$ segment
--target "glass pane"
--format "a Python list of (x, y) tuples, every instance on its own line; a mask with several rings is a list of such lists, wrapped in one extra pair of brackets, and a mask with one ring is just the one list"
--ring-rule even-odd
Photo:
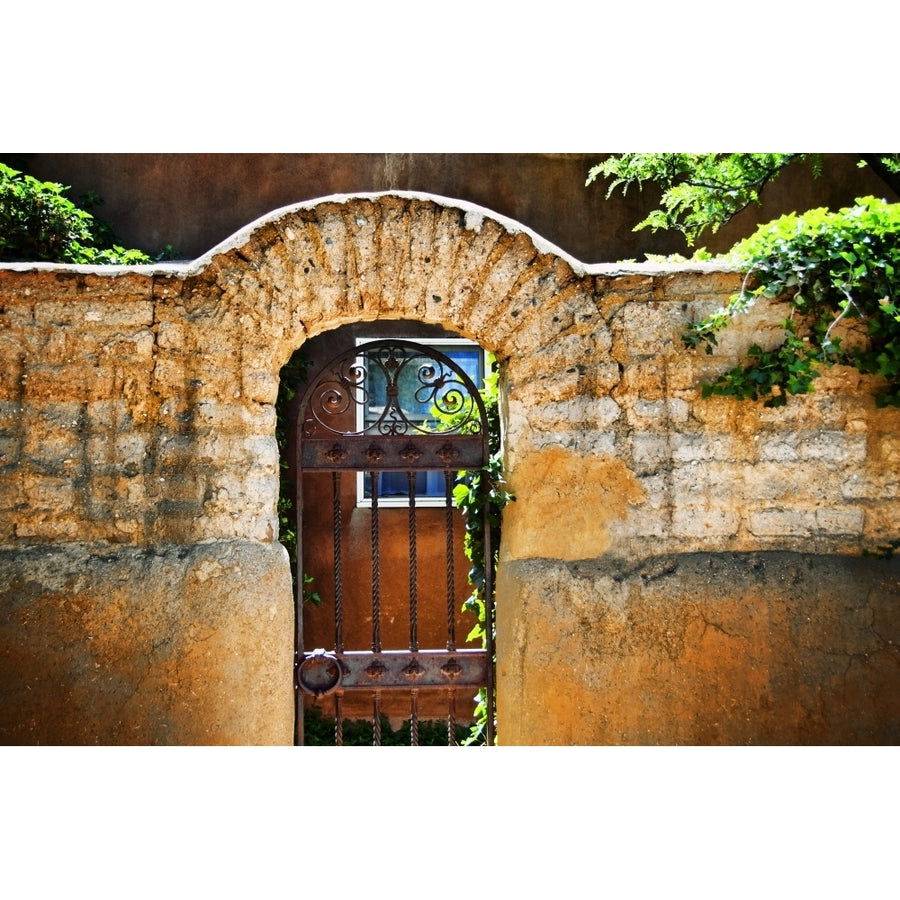
[[(379, 488), (378, 496), (383, 499), (400, 498), (409, 498), (407, 472), (381, 472), (376, 475)], [(421, 471), (416, 473), (415, 483), (416, 497), (420, 499), (429, 498), (444, 498), (444, 480), (443, 473), (439, 471)], [(366, 472), (364, 476), (364, 499), (371, 499), (371, 473)]]

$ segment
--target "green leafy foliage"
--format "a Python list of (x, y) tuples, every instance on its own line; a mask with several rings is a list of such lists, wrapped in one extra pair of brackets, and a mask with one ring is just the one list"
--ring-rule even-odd
[(857, 166), (861, 168), (869, 167), (890, 186), (895, 192), (900, 193), (900, 153), (891, 153), (887, 154), (870, 153), (863, 155)]
[(660, 206), (634, 227), (635, 231), (649, 227), (653, 230), (674, 229), (682, 232), (690, 246), (707, 229), (714, 233), (737, 213), (749, 205), (758, 204), (761, 190), (784, 168), (799, 158), (813, 157), (816, 165), (821, 166), (820, 154), (791, 154), (777, 153), (737, 154), (632, 153), (612, 156), (590, 169), (586, 185), (602, 177), (612, 179), (607, 191), (607, 198), (619, 187), (625, 194), (630, 186), (637, 185), (640, 190), (647, 181), (662, 189)]
[(714, 395), (734, 396), (740, 399), (764, 399), (767, 407), (785, 406), (788, 394), (803, 394), (812, 389), (812, 382), (820, 374), (812, 367), (818, 356), (810, 350), (809, 345), (797, 337), (795, 323), (787, 319), (783, 324), (787, 338), (781, 346), (771, 351), (765, 351), (757, 344), (751, 345), (746, 354), (752, 362), (745, 366), (737, 366), (721, 376), (715, 382), (702, 384), (702, 396), (707, 397)]
[[(304, 746), (335, 746), (335, 719), (325, 716), (317, 709), (307, 709), (304, 715)], [(374, 728), (371, 720), (353, 720), (345, 719), (342, 724), (342, 742), (344, 746), (372, 746), (374, 742)], [(447, 746), (448, 741), (447, 721), (437, 720), (423, 720), (418, 723), (418, 746)], [(388, 717), (382, 714), (380, 718), (381, 730), (380, 746), (411, 746), (410, 720), (404, 721), (396, 730), (391, 727)], [(455, 729), (455, 738), (458, 744), (467, 740), (468, 730), (465, 725), (457, 725)]]
[[(488, 424), (489, 461), (481, 470), (460, 472), (453, 493), (455, 503), (465, 516), (464, 551), (470, 563), (469, 582), (473, 589), (462, 608), (476, 615), (476, 624), (467, 637), (467, 641), (480, 640), (487, 647), (488, 627), (493, 638), (495, 625), (494, 621), (487, 622), (486, 588), (488, 570), (491, 575), (490, 583), (494, 585), (500, 540), (501, 510), (515, 498), (506, 489), (502, 474), (502, 458), (499, 404), (498, 374), (494, 371), (485, 377), (485, 384), (480, 393), (485, 406)], [(466, 741), (466, 746), (485, 742), (488, 712), (484, 689), (479, 692), (475, 715), (476, 721)], [(454, 424), (454, 417), (432, 408), (432, 414), (446, 425)], [(488, 536), (490, 540), (491, 553), (489, 558), (486, 550)], [(489, 536), (485, 526), (485, 510), (487, 514)]]
[[(297, 575), (297, 543), (296, 514), (294, 500), (294, 483), (290, 475), (290, 464), (288, 460), (289, 424), (289, 411), (292, 402), (306, 381), (311, 362), (300, 347), (280, 371), (280, 387), (276, 402), (276, 440), (279, 448), (280, 486), (277, 508), (279, 523), (279, 541), (287, 549), (296, 594), (299, 587), (296, 583)], [(320, 606), (322, 599), (318, 592), (312, 590), (313, 576), (303, 573), (303, 600)]]
[[(705, 392), (756, 399), (765, 397), (768, 406), (783, 405), (787, 394), (802, 394), (811, 390), (816, 366), (839, 362), (852, 365), (864, 373), (882, 376), (885, 387), (876, 394), (877, 405), (900, 405), (900, 310), (898, 306), (898, 275), (900, 271), (900, 205), (869, 197), (858, 199), (855, 205), (832, 213), (824, 208), (788, 215), (761, 226), (755, 234), (734, 246), (727, 257), (748, 271), (743, 288), (727, 305), (689, 328), (683, 339), (689, 347), (704, 345), (709, 353), (716, 342), (716, 333), (762, 298), (788, 299), (796, 316), (785, 323), (786, 341), (774, 351), (764, 353), (757, 345), (749, 349), (750, 364), (732, 370), (704, 388)], [(867, 341), (857, 348), (845, 351), (834, 329), (843, 321), (859, 320), (865, 328)], [(801, 322), (806, 328), (806, 335), (797, 336)]]
[[(748, 272), (742, 289), (727, 305), (690, 327), (682, 338), (688, 347), (704, 346), (711, 353), (718, 332), (762, 298), (780, 298), (792, 304), (791, 317), (784, 323), (785, 341), (772, 351), (750, 346), (747, 364), (734, 368), (703, 388), (704, 395), (719, 394), (748, 399), (763, 399), (768, 406), (784, 405), (789, 395), (809, 392), (821, 366), (841, 362), (884, 379), (885, 388), (875, 395), (878, 405), (900, 405), (900, 317), (898, 313), (897, 274), (900, 269), (900, 206), (869, 196), (835, 213), (822, 208), (784, 216), (759, 228), (754, 235), (736, 244), (725, 257)], [(823, 154), (663, 154), (625, 154), (611, 156), (590, 170), (587, 185), (602, 177), (612, 179), (607, 193), (650, 182), (662, 191), (659, 207), (634, 228), (681, 230), (690, 245), (705, 230), (715, 231), (745, 206), (759, 202), (760, 191), (786, 166), (806, 159), (817, 178), (822, 174)], [(863, 154), (859, 166), (868, 166), (892, 189), (900, 192), (900, 153)], [(856, 319), (863, 324), (866, 342), (844, 351), (836, 326)]]
[(0, 163), (0, 261), (45, 261), (82, 264), (115, 264), (124, 265), (150, 263), (154, 260), (142, 251), (122, 248), (117, 242), (109, 225), (94, 218), (90, 210), (101, 202), (94, 193), (84, 197), (81, 207), (65, 197), (68, 188), (53, 182), (44, 182)]

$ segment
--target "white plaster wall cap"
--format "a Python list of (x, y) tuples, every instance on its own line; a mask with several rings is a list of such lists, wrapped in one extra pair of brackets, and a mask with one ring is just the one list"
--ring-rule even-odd
[[(113, 278), (128, 275), (166, 275), (182, 277), (199, 274), (216, 256), (242, 246), (248, 237), (245, 228), (195, 260), (167, 261), (141, 265), (71, 264), (48, 262), (0, 262), (0, 271), (59, 271), (78, 274), (98, 274)], [(625, 262), (584, 264), (540, 237), (523, 225), (518, 230), (510, 233), (524, 233), (531, 237), (538, 251), (552, 254), (567, 262), (577, 275), (661, 275), (684, 272), (739, 272), (741, 267), (722, 261), (646, 262)], [(489, 215), (490, 219), (500, 224), (504, 223), (504, 217)], [(270, 219), (268, 215), (252, 224), (256, 227)], [(294, 210), (296, 206), (282, 209)]]
[(470, 202), (422, 192), (395, 191), (329, 195), (284, 206), (271, 211), (244, 226), (195, 260), (125, 266), (103, 265), (84, 265), (30, 262), (0, 264), (0, 268), (24, 271), (36, 269), (59, 270), (89, 274), (101, 273), (113, 276), (130, 272), (148, 274), (160, 272), (170, 274), (195, 275), (202, 271), (214, 258), (244, 246), (256, 231), (302, 210), (312, 210), (321, 205), (330, 204), (350, 204), (360, 201), (376, 202), (386, 198), (397, 198), (456, 209), (464, 213), (466, 227), (479, 232), (485, 219), (492, 220), (513, 235), (521, 233), (527, 235), (539, 251), (562, 259), (578, 274), (586, 274), (589, 267), (517, 221)]
[(88, 274), (102, 274), (111, 277), (127, 274), (160, 274), (184, 277), (198, 274), (211, 263), (214, 258), (244, 246), (258, 229), (303, 210), (310, 210), (325, 204), (349, 204), (360, 201), (377, 202), (386, 198), (397, 198), (456, 209), (465, 214), (465, 227), (478, 232), (486, 219), (493, 221), (512, 235), (525, 234), (539, 252), (557, 257), (568, 264), (576, 275), (619, 275), (636, 274), (651, 275), (690, 271), (722, 272), (737, 271), (737, 266), (720, 261), (692, 262), (624, 262), (589, 264), (583, 263), (520, 222), (468, 201), (423, 192), (405, 191), (377, 192), (329, 195), (281, 207), (267, 213), (248, 224), (193, 261), (173, 261), (128, 266), (68, 264), (42, 262), (0, 263), (0, 268), (14, 271), (57, 270)]
[(627, 262), (587, 264), (577, 259), (520, 222), (474, 203), (425, 192), (407, 191), (385, 191), (330, 195), (278, 208), (253, 221), (197, 259), (191, 266), (192, 273), (207, 265), (215, 256), (243, 246), (255, 230), (301, 210), (308, 210), (324, 204), (348, 204), (358, 201), (376, 202), (385, 198), (398, 198), (455, 209), (465, 213), (465, 226), (474, 231), (479, 232), (486, 218), (494, 222), (512, 235), (523, 234), (530, 239), (538, 251), (562, 259), (577, 275), (663, 274), (675, 271), (705, 271), (709, 272), (736, 271), (738, 267), (721, 261), (651, 262)]
[(527, 235), (539, 252), (555, 256), (563, 260), (578, 274), (586, 274), (590, 267), (576, 259), (520, 222), (468, 201), (450, 198), (424, 192), (402, 191), (377, 192), (330, 195), (281, 207), (266, 214), (245, 226), (192, 263), (191, 269), (205, 266), (216, 256), (243, 246), (257, 229), (274, 223), (301, 210), (310, 210), (324, 204), (350, 204), (360, 201), (376, 202), (388, 198), (396, 198), (441, 206), (450, 209), (456, 209), (465, 214), (465, 227), (479, 232), (485, 220), (491, 220), (513, 235), (522, 234)]
[(149, 275), (156, 274), (183, 275), (195, 265), (195, 261), (169, 261), (138, 265), (82, 264), (72, 264), (34, 261), (32, 262), (0, 262), (0, 270), (24, 272), (33, 271), (59, 271), (80, 274), (98, 274), (111, 277), (138, 274)]

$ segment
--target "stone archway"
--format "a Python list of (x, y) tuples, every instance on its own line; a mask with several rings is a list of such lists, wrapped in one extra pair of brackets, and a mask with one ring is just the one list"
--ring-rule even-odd
[(518, 224), (471, 205), (412, 193), (329, 198), (279, 211), (249, 226), (195, 264), (198, 273), (186, 286), (199, 303), (226, 308), (245, 332), (245, 347), (251, 352), (262, 339), (268, 351), (259, 376), (271, 375), (306, 338), (348, 323), (386, 318), (433, 323), (474, 339), (506, 361), (536, 353), (564, 355), (569, 362), (591, 354), (593, 347), (573, 354), (575, 336), (611, 345), (610, 335), (596, 334), (600, 318), (594, 299), (593, 280), (582, 265)]
[[(610, 455), (609, 435), (601, 433), (619, 418), (622, 410), (608, 395), (621, 379), (620, 362), (611, 355), (615, 335), (608, 313), (619, 313), (626, 295), (612, 293), (607, 311), (598, 302), (596, 275), (518, 224), (468, 204), (412, 193), (329, 198), (279, 211), (255, 223), (197, 262), (198, 273), (185, 281), (186, 311), (196, 320), (200, 339), (212, 343), (218, 323), (227, 324), (239, 346), (242, 384), (238, 399), (242, 405), (275, 403), (278, 369), (307, 338), (353, 323), (383, 320), (408, 320), (438, 326), (471, 339), (497, 356), (502, 372), (507, 463), (511, 471), (532, 451), (555, 448), (555, 466), (568, 466), (569, 477), (581, 470), (585, 456)], [(539, 549), (527, 528), (517, 528), (512, 554), (531, 556)], [(640, 493), (624, 472), (617, 471), (624, 503)], [(652, 280), (641, 276), (631, 280), (644, 292)], [(597, 481), (590, 459), (583, 481)], [(569, 538), (563, 555), (582, 552)], [(639, 332), (643, 323), (638, 319), (628, 327)], [(589, 556), (596, 550), (592, 533)]]
[[(220, 295), (217, 305), (233, 311), (245, 332), (241, 344), (245, 378), (252, 384), (271, 385), (275, 367), (305, 340), (351, 323), (406, 320), (439, 326), (473, 339), (496, 355), (502, 367), (506, 414), (506, 454), (514, 461), (518, 446), (526, 451), (546, 441), (546, 420), (531, 425), (527, 409), (576, 399), (578, 381), (586, 375), (593, 380), (598, 366), (609, 379), (611, 334), (599, 314), (593, 294), (593, 281), (576, 263), (514, 223), (491, 217), (483, 210), (430, 197), (387, 195), (330, 199), (273, 214), (214, 252), (199, 279)], [(513, 531), (527, 555), (536, 552), (529, 530), (513, 519)], [(557, 450), (557, 463), (568, 458), (567, 473), (576, 475), (580, 451)], [(191, 289), (208, 300), (210, 292), (191, 285)]]

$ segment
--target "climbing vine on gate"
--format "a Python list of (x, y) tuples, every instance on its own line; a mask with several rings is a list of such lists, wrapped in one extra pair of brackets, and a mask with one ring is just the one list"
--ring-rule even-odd
[[(290, 359), (280, 371), (280, 387), (276, 403), (276, 439), (279, 450), (279, 495), (277, 508), (279, 523), (279, 541), (287, 549), (296, 597), (299, 588), (297, 584), (297, 530), (294, 500), (294, 483), (289, 476), (290, 464), (288, 458), (289, 408), (296, 395), (306, 381), (311, 362), (301, 347), (294, 352)], [(313, 578), (304, 572), (302, 590), (303, 600), (317, 605), (322, 602), (319, 593), (312, 588)]]
[[(476, 623), (466, 640), (480, 640), (486, 646), (487, 628), (494, 637), (495, 621), (486, 621), (486, 592), (488, 566), (491, 574), (490, 584), (494, 586), (500, 541), (501, 510), (515, 498), (506, 488), (503, 473), (499, 408), (499, 376), (495, 370), (485, 377), (484, 386), (480, 393), (484, 403), (488, 427), (488, 444), (489, 456), (487, 464), (479, 470), (460, 472), (453, 493), (455, 503), (465, 517), (464, 551), (470, 562), (469, 579), (472, 591), (462, 607), (476, 616)], [(483, 743), (486, 733), (488, 708), (483, 688), (479, 693), (475, 714), (475, 722), (465, 744)], [(456, 417), (433, 408), (431, 414), (446, 424), (453, 424)], [(486, 551), (485, 511), (486, 511), (492, 551), (488, 559)]]

